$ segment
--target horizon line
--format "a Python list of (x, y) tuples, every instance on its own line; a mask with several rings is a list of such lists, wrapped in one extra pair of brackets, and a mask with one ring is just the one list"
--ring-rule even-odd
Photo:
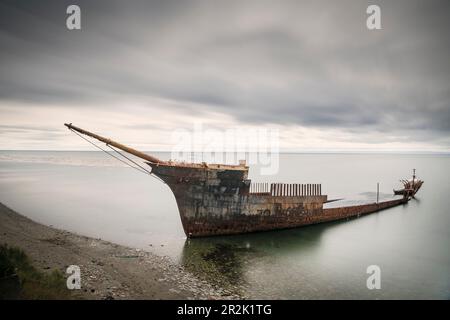
[[(401, 154), (434, 155), (432, 154), (441, 155), (450, 155), (450, 151), (431, 151), (409, 150), (398, 151), (388, 150), (305, 150), (301, 151), (289, 150), (281, 150), (277, 153), (284, 154), (397, 154)], [(5, 149), (0, 149), (0, 152), (28, 152), (96, 152), (104, 152), (99, 150), (73, 149)], [(142, 152), (149, 153), (153, 152), (158, 153), (170, 153), (173, 151), (165, 150), (142, 150)], [(236, 151), (228, 152), (230, 151), (214, 152), (213, 153), (258, 153), (258, 151)], [(210, 151), (202, 151), (204, 152), (196, 151), (188, 151), (185, 153), (211, 153)]]

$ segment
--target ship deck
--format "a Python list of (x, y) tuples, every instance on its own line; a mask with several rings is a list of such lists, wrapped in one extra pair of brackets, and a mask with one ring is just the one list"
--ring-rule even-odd
[[(376, 193), (363, 193), (350, 198), (346, 198), (328, 202), (323, 204), (323, 208), (326, 209), (345, 207), (359, 206), (364, 205), (373, 204), (377, 202)], [(378, 202), (379, 204), (390, 201), (403, 199), (403, 195), (380, 194)]]

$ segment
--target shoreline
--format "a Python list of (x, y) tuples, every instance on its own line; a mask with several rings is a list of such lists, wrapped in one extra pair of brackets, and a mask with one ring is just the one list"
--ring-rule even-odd
[(193, 275), (182, 266), (173, 262), (168, 258), (144, 250), (131, 248), (99, 239), (95, 239), (40, 224), (31, 220), (0, 203), (0, 243), (20, 248), (24, 251), (38, 270), (45, 272), (50, 272), (57, 269), (67, 278), (66, 270), (69, 265), (76, 265), (80, 267), (81, 275), (81, 290), (71, 290), (71, 296), (75, 299), (221, 299), (240, 299), (243, 298), (222, 288), (217, 288)]

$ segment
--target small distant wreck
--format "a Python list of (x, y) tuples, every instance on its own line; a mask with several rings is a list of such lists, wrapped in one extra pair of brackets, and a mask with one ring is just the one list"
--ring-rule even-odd
[(400, 180), (402, 183), (404, 187), (403, 189), (395, 190), (396, 189), (393, 190), (395, 195), (402, 195), (408, 197), (414, 197), (414, 195), (418, 192), (421, 187), (423, 183), (423, 181), (416, 178), (416, 174), (415, 173), (416, 169), (413, 169), (413, 176), (411, 180)]
[(387, 199), (372, 201), (366, 201), (362, 203), (328, 200), (327, 195), (323, 195), (319, 184), (253, 183), (248, 177), (249, 168), (243, 160), (237, 165), (174, 162), (162, 160), (98, 135), (69, 124), (64, 125), (73, 132), (91, 137), (100, 141), (129, 160), (132, 160), (116, 150), (119, 149), (145, 160), (147, 165), (151, 167), (151, 174), (159, 178), (168, 185), (175, 197), (185, 234), (189, 237), (198, 237), (235, 234), (291, 228), (344, 219), (371, 213), (406, 203), (417, 193), (424, 182), (417, 179), (414, 172), (412, 180), (402, 180), (404, 188), (400, 190), (394, 190), (395, 195)]

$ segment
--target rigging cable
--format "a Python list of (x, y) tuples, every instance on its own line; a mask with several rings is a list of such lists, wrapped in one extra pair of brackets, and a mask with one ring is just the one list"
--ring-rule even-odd
[(124, 154), (120, 152), (116, 149), (111, 146), (112, 145), (106, 144), (107, 148), (108, 147), (119, 155), (126, 159), (137, 166), (137, 167), (141, 168), (141, 169), (149, 174), (151, 174), (152, 173), (145, 168), (130, 158), (128, 157)]
[[(69, 129), (84, 140), (91, 144), (95, 147), (99, 149), (107, 154), (112, 157), (125, 164), (130, 167), (139, 171), (139, 172), (153, 176), (150, 171), (147, 170), (130, 159), (129, 160), (134, 163), (138, 165), (140, 168), (134, 166), (119, 158), (113, 154), (102, 148), (96, 144), (84, 137), (83, 136), (72, 129)], [(119, 152), (114, 149), (113, 150), (119, 153), (120, 154)], [(109, 146), (112, 150), (112, 147), (108, 145), (106, 146)], [(122, 155), (123, 156), (128, 159), (126, 156)]]
[(111, 146), (112, 145), (106, 144), (109, 148), (118, 154), (134, 164), (153, 177), (165, 184), (166, 184), (166, 182), (162, 180), (162, 179), (155, 175), (150, 171), (149, 171), (138, 163), (136, 162), (132, 159), (128, 157), (124, 154)]

